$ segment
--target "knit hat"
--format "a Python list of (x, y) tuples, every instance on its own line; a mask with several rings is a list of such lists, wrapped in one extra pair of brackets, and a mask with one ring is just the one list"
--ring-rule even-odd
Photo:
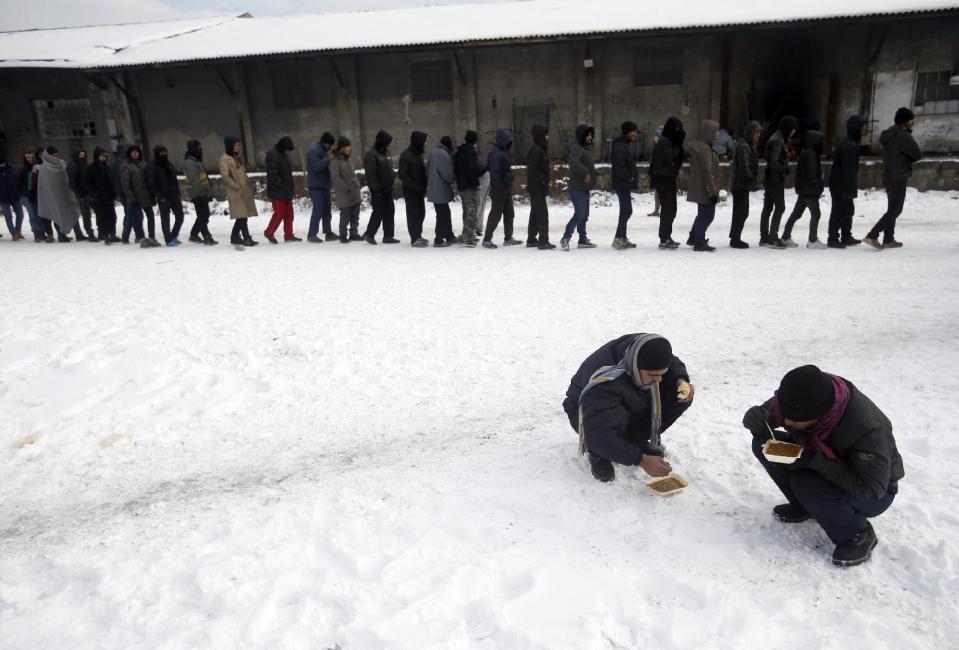
[(329, 132), (324, 132), (319, 140), (321, 144), (328, 144), (332, 145), (335, 143), (335, 139), (333, 135)]
[(673, 356), (671, 346), (668, 340), (664, 338), (658, 338), (647, 341), (640, 349), (638, 363), (638, 368), (642, 370), (661, 370), (669, 367), (672, 361)]
[(465, 137), (465, 142), (468, 144), (475, 145), (478, 141), (478, 133), (474, 130), (467, 130)]
[(803, 422), (817, 420), (827, 413), (833, 405), (835, 398), (835, 394), (831, 378), (814, 365), (807, 365), (792, 370), (783, 377), (777, 395), (782, 412), (786, 419), (798, 422)]
[(915, 118), (914, 113), (909, 109), (905, 107), (897, 109), (894, 120), (896, 125), (902, 125)]
[(351, 146), (351, 142), (348, 138), (344, 136), (340, 136), (336, 142), (336, 149), (339, 150), (343, 149), (344, 147)]

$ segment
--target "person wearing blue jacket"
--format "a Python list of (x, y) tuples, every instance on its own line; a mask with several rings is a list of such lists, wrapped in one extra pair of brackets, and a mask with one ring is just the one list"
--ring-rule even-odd
[(307, 185), (313, 206), (307, 238), (309, 242), (319, 243), (323, 241), (318, 235), (321, 223), (326, 241), (335, 241), (340, 237), (332, 231), (331, 177), (329, 167), (331, 159), (330, 153), (336, 141), (330, 132), (324, 132), (319, 140), (310, 147), (307, 154)]
[(513, 238), (513, 230), (514, 210), (512, 193), (513, 187), (513, 176), (509, 151), (512, 145), (513, 139), (511, 131), (506, 129), (500, 129), (495, 135), (494, 146), (487, 158), (487, 166), (490, 176), (490, 186), (491, 208), (482, 246), (491, 250), (498, 247), (492, 241), (493, 235), (502, 218), (504, 224), (504, 245), (508, 246), (522, 244), (519, 240)]

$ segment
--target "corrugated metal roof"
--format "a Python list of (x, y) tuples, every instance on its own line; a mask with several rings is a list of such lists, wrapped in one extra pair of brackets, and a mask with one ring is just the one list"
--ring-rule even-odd
[(237, 16), (131, 25), (44, 30), (40, 39), (37, 32), (9, 32), (0, 34), (0, 67), (27, 67), (110, 68), (313, 52), (468, 43), (502, 40), (531, 39), (656, 30), (685, 29), (916, 13), (959, 9), (957, 0), (808, 0), (792, 3), (723, 3), (707, 0), (641, 5), (633, 0), (531, 0), (499, 4), (451, 5), (365, 12), (258, 18)]

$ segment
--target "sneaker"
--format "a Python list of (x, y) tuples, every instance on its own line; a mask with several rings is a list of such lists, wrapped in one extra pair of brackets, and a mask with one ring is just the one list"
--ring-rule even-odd
[(658, 248), (662, 250), (675, 250), (675, 248), (667, 241), (663, 242), (660, 242)]
[(307, 241), (311, 243), (322, 243), (325, 241), (318, 236), (314, 235), (313, 235), (307, 237)]
[(862, 564), (870, 559), (871, 553), (878, 543), (877, 537), (871, 525), (867, 522), (866, 527), (855, 535), (851, 540), (836, 546), (832, 556), (833, 565), (847, 567)]
[(887, 242), (883, 242), (882, 247), (883, 249), (887, 249), (902, 248), (904, 245), (900, 242), (895, 240), (891, 240)]
[(554, 250), (558, 247), (556, 245), (548, 242), (542, 242), (537, 245), (538, 250)]
[(415, 248), (425, 248), (429, 247), (429, 242), (423, 238), (419, 238), (411, 243), (411, 246)]
[(144, 238), (144, 239), (139, 240), (139, 247), (142, 249), (151, 248), (153, 247), (149, 239)]
[(766, 247), (775, 250), (785, 250), (787, 247), (785, 243), (778, 238), (767, 240)]
[(171, 239), (171, 241), (166, 245), (171, 245), (178, 246), (182, 244), (178, 237), (175, 237)]
[(749, 244), (740, 240), (730, 240), (730, 247), (736, 249), (749, 249)]
[(813, 241), (809, 241), (806, 246), (808, 250), (809, 249), (822, 250), (827, 248), (827, 245), (817, 240)]
[(795, 505), (791, 503), (786, 503), (773, 507), (773, 517), (784, 523), (801, 523), (811, 518), (811, 516), (803, 507)]
[(363, 241), (364, 237), (359, 235), (358, 233), (352, 233), (349, 237), (349, 241)]
[(302, 241), (302, 238), (300, 238), (294, 235), (292, 235), (292, 236), (284, 238), (286, 242), (298, 242)]
[(632, 242), (627, 238), (623, 238), (627, 246), (627, 248), (633, 249), (638, 247), (638, 245)]
[(612, 242), (612, 247), (617, 250), (626, 250), (629, 248), (624, 238), (615, 238)]
[(873, 237), (867, 236), (862, 240), (864, 243), (877, 250), (881, 250), (882, 246), (877, 239)]
[(578, 241), (577, 248), (592, 249), (598, 246), (592, 242), (587, 238), (583, 238)]
[(230, 241), (231, 245), (238, 246), (242, 246), (243, 244), (243, 239), (241, 238), (235, 237), (231, 237)]
[(384, 244), (396, 244), (400, 243), (400, 239), (399, 241), (398, 239), (391, 237), (387, 238), (384, 238), (382, 242)]
[(362, 237), (362, 239), (371, 245), (377, 245), (377, 241), (375, 239), (373, 235), (371, 235), (367, 234)]
[(71, 243), (74, 239), (70, 237), (65, 235), (59, 235), (58, 240), (61, 243)]
[(570, 239), (568, 238), (561, 238), (560, 243), (561, 249), (565, 251), (569, 251), (570, 249)]
[(828, 240), (827, 247), (835, 249), (845, 249), (847, 245), (843, 242), (835, 240)]
[(587, 452), (593, 477), (602, 482), (612, 482), (615, 478), (615, 471), (611, 461), (598, 456), (591, 452)]
[(503, 246), (508, 246), (521, 245), (523, 242), (517, 239), (511, 237), (511, 238), (506, 239), (505, 238)]
[(489, 249), (495, 249), (499, 247), (491, 241), (489, 240), (485, 240), (481, 243), (483, 247)]
[(460, 247), (474, 248), (478, 245), (477, 239), (473, 238), (463, 239), (457, 243)]
[(162, 246), (155, 238), (151, 237), (149, 239), (151, 246), (155, 248), (162, 247)]
[(788, 248), (793, 248), (798, 247), (798, 244), (791, 239), (791, 237), (787, 237), (780, 240), (782, 244), (783, 244)]
[(207, 246), (213, 246), (218, 245), (219, 242), (214, 239), (212, 237), (204, 239), (203, 244)]
[(335, 241), (339, 241), (340, 239), (339, 235), (337, 235), (333, 233), (326, 233), (324, 237), (327, 242)]
[(256, 246), (260, 243), (259, 242), (253, 239), (251, 238), (253, 237), (248, 237), (243, 240), (242, 245), (248, 247), (252, 247)]
[(268, 242), (269, 241), (272, 244), (278, 244), (276, 237), (266, 232), (264, 232), (264, 236)]
[(709, 245), (708, 240), (704, 242), (695, 244), (693, 250), (697, 252), (715, 252), (716, 248)]
[(203, 244), (204, 242), (202, 238), (196, 235), (192, 235), (189, 237), (189, 241), (195, 243), (199, 244)]
[(660, 216), (660, 212), (656, 211), (651, 212), (646, 215), (648, 217), (656, 217)]
[(537, 248), (539, 245), (538, 241), (534, 239), (530, 240), (527, 240), (526, 245), (527, 248)]
[(435, 240), (433, 244), (434, 247), (438, 247), (443, 248), (452, 246), (452, 241), (448, 240)]
[(851, 236), (844, 239), (843, 242), (846, 246), (853, 246), (861, 244), (863, 240), (859, 240)]

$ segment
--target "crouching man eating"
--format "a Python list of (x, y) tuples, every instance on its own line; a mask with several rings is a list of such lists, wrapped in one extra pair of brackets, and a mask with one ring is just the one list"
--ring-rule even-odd
[[(786, 523), (799, 523), (814, 517), (834, 544), (833, 563), (838, 566), (851, 566), (867, 562), (878, 539), (868, 519), (882, 514), (893, 502), (904, 470), (888, 418), (848, 380), (822, 372), (817, 366), (807, 365), (793, 370), (785, 375), (775, 396), (761, 406), (754, 406), (745, 413), (743, 424), (753, 435), (753, 453), (786, 498), (788, 503), (773, 507), (773, 516)], [(763, 445), (770, 437), (770, 429), (784, 425), (788, 433), (785, 440), (803, 446), (801, 454), (791, 465), (773, 462), (763, 454)]]
[(667, 430), (691, 405), (694, 391), (684, 364), (673, 354), (669, 340), (656, 334), (627, 334), (604, 345), (586, 359), (572, 379), (563, 406), (572, 427), (580, 436), (580, 453), (588, 453), (592, 474), (598, 481), (609, 482), (615, 479), (614, 463), (640, 467), (652, 477), (666, 476), (671, 470), (659, 441), (661, 432)]

